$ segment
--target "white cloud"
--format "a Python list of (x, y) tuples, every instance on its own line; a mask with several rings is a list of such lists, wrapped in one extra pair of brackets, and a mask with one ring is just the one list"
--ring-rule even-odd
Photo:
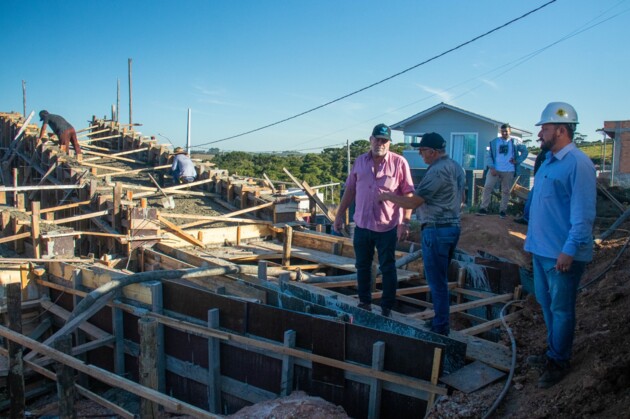
[(448, 92), (447, 91), (419, 84), (416, 84), (416, 86), (425, 91), (439, 98), (441, 102), (449, 103), (452, 99), (453, 95)]

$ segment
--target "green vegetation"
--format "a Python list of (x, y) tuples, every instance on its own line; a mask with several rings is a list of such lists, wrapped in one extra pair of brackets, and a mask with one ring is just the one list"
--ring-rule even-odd
[[(602, 166), (604, 150), (604, 144), (600, 141), (596, 141), (592, 142), (576, 142), (577, 147), (582, 151), (589, 156), (595, 165)], [(608, 140), (605, 145), (605, 168), (610, 169), (612, 160), (613, 146), (612, 141)], [(540, 152), (540, 148), (536, 147), (529, 148), (530, 153), (537, 154)]]
[[(260, 154), (238, 151), (219, 153), (211, 160), (220, 168), (239, 175), (262, 178), (264, 172), (271, 180), (291, 181), (282, 169), (287, 168), (294, 176), (313, 186), (328, 183), (345, 182), (347, 174), (347, 150), (345, 146), (338, 148), (326, 148), (320, 153), (313, 153), (303, 154), (286, 152), (279, 154), (264, 153)], [(350, 153), (352, 163), (359, 155), (369, 151), (369, 140), (358, 140), (350, 144)], [(401, 143), (392, 145), (390, 149), (395, 152), (401, 154), (405, 146)]]

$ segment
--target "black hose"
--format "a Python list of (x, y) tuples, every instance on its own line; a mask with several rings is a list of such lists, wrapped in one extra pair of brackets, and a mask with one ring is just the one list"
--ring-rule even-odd
[(511, 342), (512, 350), (512, 358), (511, 362), (510, 371), (507, 379), (503, 389), (493, 404), (488, 411), (484, 414), (483, 419), (489, 418), (494, 412), (500, 404), (507, 393), (510, 387), (511, 382), (514, 375), (516, 364), (516, 342), (512, 333), (512, 331), (505, 320), (504, 313), (507, 307), (514, 303), (524, 301), (522, 300), (515, 300), (508, 303), (501, 309), (500, 314), (501, 321), (507, 332), (509, 336)]

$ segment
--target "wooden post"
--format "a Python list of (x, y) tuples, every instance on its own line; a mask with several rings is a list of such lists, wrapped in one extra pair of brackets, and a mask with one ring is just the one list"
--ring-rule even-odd
[[(442, 348), (435, 348), (434, 351), (432, 370), (430, 382), (437, 386), (439, 377), (440, 367), (442, 360)], [(432, 408), (435, 401), (435, 393), (430, 393), (427, 402), (427, 411)]]
[[(11, 403), (10, 418), (23, 418), (25, 413), (25, 385), (23, 373), (23, 358), (22, 360), (23, 346), (8, 339), (9, 365), (9, 370), (7, 378)], [(6, 286), (9, 329), (18, 333), (22, 334), (21, 301), (21, 284), (17, 282), (8, 284)]]
[[(294, 362), (294, 358), (289, 355), (282, 355), (281, 389), (280, 394), (282, 396), (289, 396), (293, 389)], [(293, 330), (287, 330), (284, 334), (284, 346), (290, 348), (294, 349), (296, 342), (296, 332)]]
[[(65, 419), (76, 418), (76, 412), (74, 408), (74, 403), (76, 395), (76, 391), (74, 379), (74, 372), (72, 368), (62, 363), (56, 363), (57, 386), (59, 413), (60, 418)], [(72, 336), (68, 334), (59, 337), (55, 340), (53, 345), (55, 349), (66, 354), (70, 355), (72, 350)]]
[[(368, 411), (368, 418), (373, 419), (378, 419), (380, 416), (382, 389), (382, 381), (376, 378), (370, 378), (370, 387)], [(385, 351), (385, 343), (381, 341), (378, 341), (373, 344), (372, 359), (372, 368), (377, 371), (382, 371), (384, 367)]]
[(31, 203), (32, 214), (31, 229), (31, 235), (34, 252), (34, 258), (41, 258), (40, 239), (40, 202), (35, 202), (35, 201)]
[(282, 265), (286, 267), (290, 266), (291, 251), (292, 241), (292, 227), (287, 225), (284, 228), (283, 257), (282, 260)]
[[(72, 273), (72, 277), (73, 289), (83, 291), (82, 280), (82, 273), (81, 269), (74, 269)], [(78, 328), (74, 331), (75, 341), (77, 346), (84, 344), (86, 340), (84, 332)], [(84, 374), (79, 374), (78, 378), (79, 384), (84, 387), (88, 387), (88, 377)], [(77, 307), (83, 298), (76, 294), (73, 294), (72, 298), (73, 300), (73, 307)], [(87, 353), (77, 355), (77, 358), (85, 362), (87, 359)]]
[[(140, 340), (139, 373), (139, 382), (142, 386), (157, 390), (158, 384), (158, 374), (157, 367), (158, 351), (157, 334), (159, 322), (154, 318), (142, 317), (138, 321)], [(140, 408), (140, 414), (142, 418), (159, 418), (159, 404), (141, 397)]]
[[(165, 383), (166, 379), (166, 358), (164, 348), (164, 326), (160, 323), (157, 328), (156, 339), (158, 349), (157, 358), (157, 363), (156, 367), (158, 383), (157, 390), (162, 393), (166, 392), (166, 387)], [(158, 314), (163, 314), (163, 294), (162, 283), (158, 281), (147, 282), (146, 284), (149, 288), (151, 292), (151, 300), (152, 304), (151, 311)]]
[[(208, 383), (207, 387), (208, 403), (208, 410), (212, 413), (221, 413), (221, 387), (220, 364), (220, 343), (219, 339), (210, 337), (208, 340)], [(210, 309), (207, 314), (208, 318), (208, 328), (215, 329), (219, 328), (219, 309)]]
[[(112, 310), (112, 328), (115, 339), (114, 352), (114, 371), (118, 376), (123, 376), (125, 372), (125, 360), (124, 327), (124, 318), (122, 309), (114, 307)], [(121, 294), (118, 290), (115, 298)]]
[(268, 262), (266, 261), (259, 261), (258, 264), (258, 271), (257, 275), (258, 279), (265, 280), (267, 280), (267, 270)]
[[(17, 167), (12, 169), (13, 179), (13, 185), (16, 189), (18, 186), (18, 171)], [(17, 201), (18, 191), (14, 189), (13, 196), (13, 206), (17, 208)]]
[(121, 231), (121, 213), (122, 191), (123, 187), (121, 182), (116, 182), (115, 185), (113, 195), (113, 215), (112, 224), (114, 228), (120, 232)]
[[(462, 267), (460, 267), (459, 269), (458, 267), (457, 277), (457, 281), (458, 287), (463, 289), (465, 286), (466, 275), (467, 273), (466, 268)], [(463, 301), (463, 296), (461, 293), (457, 293), (457, 304), (461, 304)]]
[(240, 246), (241, 240), (241, 235), (242, 235), (240, 223), (237, 227), (236, 234), (236, 246)]

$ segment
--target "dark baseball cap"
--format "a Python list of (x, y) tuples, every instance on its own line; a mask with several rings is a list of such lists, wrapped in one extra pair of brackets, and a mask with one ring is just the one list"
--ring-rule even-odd
[(45, 117), (49, 115), (49, 112), (46, 110), (42, 110), (41, 112), (40, 110), (39, 117), (40, 115), (40, 120), (44, 121)]
[(391, 141), (391, 128), (384, 124), (379, 124), (374, 127), (372, 134), (373, 137), (377, 138), (386, 139), (390, 141)]
[(440, 134), (433, 132), (427, 133), (423, 135), (419, 143), (411, 143), (411, 146), (419, 148), (420, 147), (430, 148), (438, 150), (442, 150), (445, 149), (446, 143), (442, 136)]

